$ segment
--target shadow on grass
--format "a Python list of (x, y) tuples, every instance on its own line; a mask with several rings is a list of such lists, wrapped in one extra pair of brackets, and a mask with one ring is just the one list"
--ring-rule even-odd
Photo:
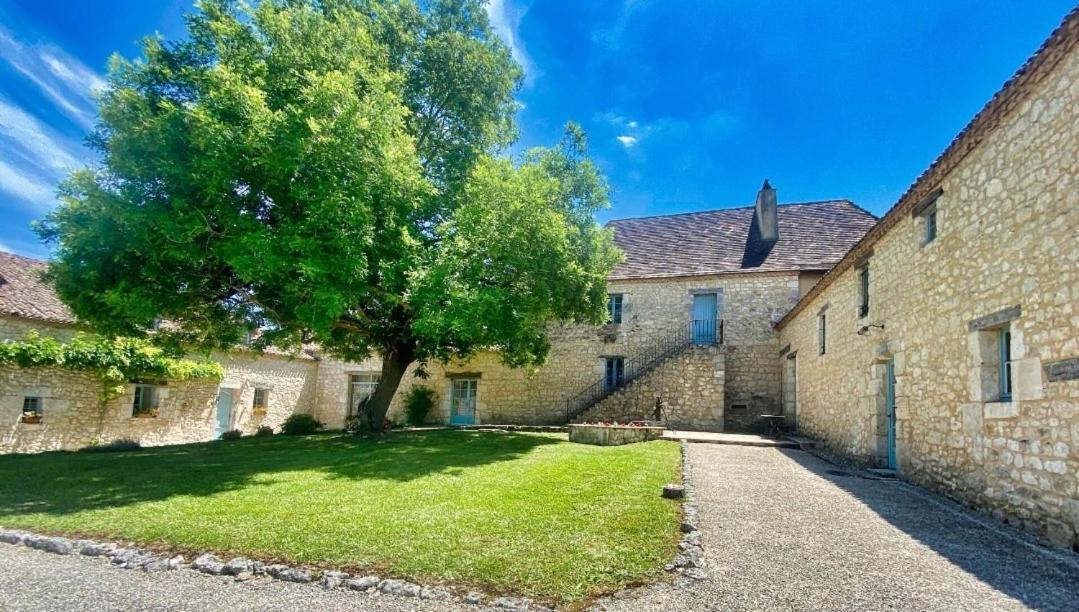
[(0, 456), (0, 517), (15, 514), (42, 513), (58, 515), (167, 499), (176, 496), (204, 496), (260, 485), (255, 478), (292, 471), (316, 470), (341, 478), (361, 480), (407, 481), (436, 473), (453, 473), (472, 467), (515, 459), (540, 446), (563, 443), (558, 438), (538, 435), (455, 431), (437, 431), (417, 433), (394, 433), (377, 442), (343, 435), (327, 434), (299, 437), (279, 436), (267, 439), (247, 439), (151, 448), (117, 453), (80, 453), (67, 452)]
[[(957, 508), (952, 513), (944, 509), (952, 503), (944, 500), (932, 501), (933, 493), (913, 490), (907, 484), (867, 478), (861, 470), (838, 469), (813, 455), (800, 451), (782, 449), (782, 453), (806, 469), (853, 496), (892, 525), (994, 589), (1038, 610), (1075, 610), (1079, 597), (1079, 565), (1058, 562), (1037, 547), (1023, 545), (965, 515), (967, 511)], [(983, 518), (984, 523), (993, 519)]]

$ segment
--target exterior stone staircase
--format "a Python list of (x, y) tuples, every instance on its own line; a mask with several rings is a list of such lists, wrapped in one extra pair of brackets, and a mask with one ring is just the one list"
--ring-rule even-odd
[[(665, 402), (668, 415), (678, 413), (678, 426), (708, 427), (722, 427), (722, 415), (724, 371), (723, 326), (720, 321), (691, 321), (662, 336), (625, 360), (622, 379), (613, 381), (602, 378), (566, 401), (566, 421), (573, 422), (596, 420), (648, 420), (652, 418), (657, 397)], [(696, 405), (709, 404), (706, 410), (689, 410), (686, 401), (690, 396), (697, 396)], [(711, 414), (718, 414), (718, 422)]]

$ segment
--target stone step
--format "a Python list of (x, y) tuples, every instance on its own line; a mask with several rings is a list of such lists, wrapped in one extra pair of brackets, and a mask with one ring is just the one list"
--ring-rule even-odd
[(778, 439), (749, 434), (668, 430), (664, 432), (663, 438), (671, 440), (684, 440), (691, 443), (703, 443), (780, 448), (802, 448), (797, 442), (785, 438)]

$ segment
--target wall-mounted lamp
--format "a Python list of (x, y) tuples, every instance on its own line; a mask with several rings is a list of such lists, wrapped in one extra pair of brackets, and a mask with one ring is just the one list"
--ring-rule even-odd
[(858, 329), (856, 333), (862, 336), (867, 336), (872, 328), (878, 328), (882, 330), (884, 329), (884, 324), (867, 324)]

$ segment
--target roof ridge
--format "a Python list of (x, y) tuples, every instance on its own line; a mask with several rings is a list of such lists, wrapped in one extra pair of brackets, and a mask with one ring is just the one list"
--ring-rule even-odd
[[(731, 207), (710, 209), (695, 211), (640, 216), (636, 217), (627, 217), (609, 220), (606, 224), (620, 222), (659, 218), (695, 215), (738, 210), (751, 209), (755, 208), (755, 205), (741, 205)], [(815, 200), (808, 201), (779, 203), (776, 208), (841, 203), (847, 203), (860, 210), (867, 213), (876, 218), (876, 216), (856, 204), (851, 200), (847, 198), (835, 198), (831, 199)]]

